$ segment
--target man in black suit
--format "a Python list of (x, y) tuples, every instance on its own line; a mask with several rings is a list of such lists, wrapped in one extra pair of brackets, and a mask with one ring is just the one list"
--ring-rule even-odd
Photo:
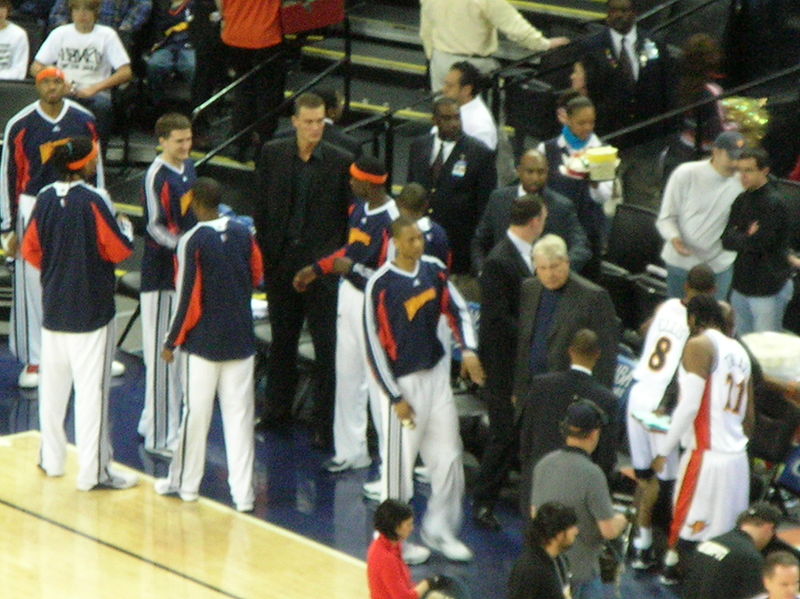
[(514, 415), (514, 407), (511, 400), (514, 370), (515, 344), (521, 283), (524, 279), (532, 276), (532, 244), (540, 236), (549, 216), (541, 196), (529, 194), (512, 200), (510, 211), (510, 224), (505, 235), (492, 250), (486, 260), (480, 278), (481, 298), (481, 325), (479, 329), (479, 352), (486, 374), (486, 382), (482, 394), (489, 413), (490, 436), (482, 458), (480, 471), (474, 492), (473, 518), (478, 525), (496, 530), (501, 527), (492, 511), (514, 455), (517, 438)]
[(514, 382), (514, 393), (517, 398), (523, 398), (530, 389), (532, 377), (544, 373), (568, 370), (570, 366), (568, 348), (576, 332), (586, 327), (598, 335), (601, 354), (594, 371), (599, 382), (611, 389), (615, 373), (619, 331), (618, 320), (610, 297), (607, 291), (571, 271), (566, 245), (560, 237), (550, 234), (542, 237), (532, 248), (536, 277), (522, 282)]
[(578, 219), (574, 205), (569, 199), (546, 187), (548, 178), (548, 163), (546, 157), (536, 149), (531, 149), (521, 156), (517, 169), (519, 184), (497, 189), (492, 192), (471, 242), (471, 260), (473, 273), (479, 275), (483, 268), (483, 263), (491, 249), (505, 236), (509, 223), (511, 206), (514, 199), (527, 194), (542, 194), (548, 213), (544, 234), (551, 233), (558, 235), (567, 243), (572, 268), (579, 272), (592, 256), (586, 234)]
[(602, 428), (599, 443), (592, 457), (608, 477), (613, 473), (616, 462), (617, 441), (620, 423), (618, 400), (612, 392), (593, 378), (592, 372), (601, 355), (601, 350), (596, 333), (588, 329), (580, 329), (574, 336), (568, 349), (571, 365), (569, 370), (538, 375), (532, 379), (529, 392), (520, 399), (520, 414), (519, 451), (521, 471), (520, 494), (520, 507), (524, 514), (529, 512), (533, 467), (540, 458), (564, 445), (558, 425), (564, 418), (570, 404), (581, 399), (589, 399), (599, 406), (607, 415), (607, 424)]
[(298, 378), (297, 363), (297, 347), (303, 320), (307, 319), (314, 346), (318, 387), (314, 412), (315, 440), (323, 445), (331, 436), (334, 389), (334, 367), (336, 308), (336, 281), (320, 277), (303, 293), (297, 292), (292, 285), (293, 277), (303, 266), (331, 253), (343, 244), (347, 225), (347, 211), (350, 200), (349, 171), (353, 156), (322, 140), (325, 112), (322, 98), (306, 92), (297, 97), (292, 122), (296, 132), (295, 137), (272, 140), (264, 145), (257, 168), (259, 200), (254, 211), (257, 238), (262, 250), (272, 332), (272, 338), (267, 373), (266, 411), (261, 417), (261, 428), (286, 427), (289, 423)]
[(478, 140), (463, 133), (458, 102), (449, 98), (439, 98), (433, 105), (433, 120), (438, 132), (424, 135), (413, 140), (410, 147), (408, 181), (418, 183), (429, 190), (429, 197), (434, 219), (444, 227), (450, 240), (453, 255), (452, 272), (458, 274), (469, 274), (470, 250), (470, 241), (491, 192), (497, 183), (494, 153)]
[[(666, 46), (647, 37), (646, 33), (637, 29), (636, 21), (637, 13), (635, 0), (608, 0), (606, 28), (586, 42), (579, 56), (585, 69), (588, 95), (596, 106), (596, 132), (600, 137), (661, 114), (675, 107), (674, 95), (675, 83), (671, 61)], [(610, 140), (611, 144), (619, 148), (621, 161), (620, 174), (626, 201), (652, 208), (658, 207), (661, 184), (655, 159), (666, 144), (666, 136), (676, 130), (676, 120), (670, 119)]]

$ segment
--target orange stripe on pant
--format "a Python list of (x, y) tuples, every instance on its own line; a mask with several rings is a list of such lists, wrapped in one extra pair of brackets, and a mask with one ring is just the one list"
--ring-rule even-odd
[(680, 532), (685, 522), (692, 504), (703, 461), (704, 450), (697, 449), (693, 451), (680, 487), (675, 504), (673, 519), (669, 532), (668, 545), (671, 548), (676, 547), (679, 539)]

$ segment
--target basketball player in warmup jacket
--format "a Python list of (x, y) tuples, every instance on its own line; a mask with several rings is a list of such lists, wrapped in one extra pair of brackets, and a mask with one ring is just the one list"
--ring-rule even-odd
[[(69, 91), (63, 71), (51, 66), (36, 74), (36, 88), (40, 99), (22, 109), (8, 121), (5, 131), (0, 176), (0, 226), (3, 248), (8, 258), (15, 258), (20, 240), (29, 221), (36, 197), (41, 189), (57, 180), (59, 175), (52, 166), (44, 163), (41, 155), (61, 140), (75, 136), (87, 136), (98, 141), (95, 119), (90, 111), (74, 101), (65, 98)], [(19, 376), (19, 387), (34, 388), (38, 385), (42, 318), (42, 305), (40, 273), (22, 260), (16, 260), (13, 279), (13, 290), (9, 342), (11, 351), (25, 366)], [(96, 178), (97, 187), (104, 188), (102, 163), (98, 162)]]
[(261, 284), (263, 277), (263, 260), (259, 249), (247, 227), (229, 217), (220, 216), (218, 210), (222, 190), (215, 180), (204, 177), (197, 180), (192, 192), (191, 205), (199, 223), (182, 236), (177, 249), (178, 269), (175, 312), (161, 355), (165, 361), (174, 362), (176, 348), (182, 348), (179, 356), (184, 407), (178, 445), (171, 461), (168, 478), (156, 480), (155, 491), (160, 494), (176, 493), (185, 501), (196, 501), (204, 470), (207, 440), (215, 396), (218, 395), (223, 424), (231, 493), (236, 509), (243, 512), (252, 511), (254, 500), (253, 479), (254, 447), (254, 368), (255, 340), (250, 304), (253, 287)]
[(176, 365), (158, 358), (175, 307), (175, 252), (180, 236), (197, 223), (189, 205), (189, 192), (196, 180), (194, 165), (189, 156), (192, 140), (191, 122), (183, 115), (169, 112), (156, 120), (155, 131), (163, 151), (149, 167), (144, 180), (144, 216), (147, 224), (144, 236), (144, 251), (141, 268), (141, 292), (140, 296), (143, 352), (145, 368), (145, 401), (138, 427), (139, 434), (144, 437), (144, 447), (147, 452), (169, 457), (176, 444), (181, 415), (181, 388)]
[(687, 317), (693, 337), (686, 343), (679, 372), (679, 400), (673, 413), (669, 431), (660, 439), (658, 455), (651, 466), (656, 473), (663, 470), (667, 456), (688, 436), (688, 443), (681, 458), (673, 503), (674, 510), (661, 582), (674, 585), (678, 578), (678, 542), (690, 546), (722, 534), (733, 528), (738, 514), (747, 509), (749, 498), (749, 465), (746, 449), (754, 418), (750, 359), (740, 343), (726, 335), (727, 325), (722, 308), (717, 300), (708, 295), (698, 295), (687, 303)]
[(322, 466), (332, 473), (367, 467), (371, 462), (367, 445), (367, 405), (369, 401), (380, 446), (380, 402), (374, 381), (369, 374), (366, 359), (363, 323), (364, 290), (367, 280), (386, 260), (390, 224), (399, 215), (393, 199), (386, 195), (385, 184), (388, 176), (382, 163), (375, 158), (363, 156), (350, 166), (350, 184), (353, 192), (359, 200), (351, 206), (347, 244), (335, 252), (300, 270), (292, 281), (296, 290), (302, 292), (319, 276), (334, 274), (342, 275), (337, 297), (336, 382), (333, 434), (335, 455)]
[(132, 255), (132, 226), (124, 215), (115, 220), (107, 193), (85, 182), (94, 175), (99, 157), (99, 143), (87, 137), (67, 138), (42, 156), (60, 175), (61, 180), (44, 187), (39, 194), (23, 239), (22, 257), (40, 270), (43, 293), (43, 318), (39, 396), (39, 415), (42, 438), (39, 467), (49, 476), (63, 476), (66, 462), (66, 438), (64, 422), (71, 391), (74, 385), (75, 438), (79, 463), (77, 486), (80, 491), (98, 487), (124, 489), (137, 484), (136, 476), (113, 470), (108, 417), (108, 398), (111, 364), (115, 347), (114, 322), (115, 265)]
[(671, 298), (660, 304), (647, 326), (647, 332), (640, 360), (633, 372), (634, 382), (629, 393), (626, 422), (632, 462), (637, 481), (636, 503), (637, 507), (636, 520), (638, 531), (633, 543), (632, 568), (645, 570), (655, 564), (652, 548), (652, 523), (653, 511), (661, 491), (670, 492), (677, 474), (678, 456), (677, 448), (667, 458), (664, 470), (656, 476), (650, 466), (658, 451), (657, 440), (663, 434), (649, 431), (632, 414), (643, 412), (654, 412), (659, 409), (674, 380), (684, 348), (690, 334), (686, 313), (686, 304), (695, 296), (701, 294), (714, 294), (716, 290), (713, 270), (707, 264), (700, 264), (689, 270), (683, 299)]
[(458, 424), (458, 417), (450, 386), (450, 367), (437, 332), (440, 315), (445, 314), (463, 356), (463, 368), (473, 381), (483, 384), (484, 374), (475, 350), (476, 340), (470, 317), (463, 299), (448, 280), (446, 267), (437, 260), (423, 255), (424, 239), (416, 221), (400, 216), (392, 225), (391, 229), (397, 254), (394, 260), (383, 265), (368, 282), (365, 292), (364, 318), (370, 364), (388, 401), (384, 401), (383, 428), (385, 437), (383, 489), (383, 497), (408, 502), (414, 494), (413, 468), (419, 452), (430, 473), (432, 492), (421, 531), (422, 542), (452, 560), (469, 562), (473, 554), (456, 536), (461, 524), (464, 484), (463, 453)]

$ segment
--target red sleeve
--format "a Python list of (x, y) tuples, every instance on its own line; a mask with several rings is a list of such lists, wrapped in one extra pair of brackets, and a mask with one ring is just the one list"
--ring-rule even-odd
[(251, 238), (251, 256), (250, 261), (252, 281), (253, 288), (262, 284), (264, 280), (263, 258), (259, 247), (254, 238)]
[[(181, 322), (180, 328), (177, 332), (174, 340), (170, 344), (168, 336), (168, 345), (173, 347), (183, 345), (189, 333), (198, 323), (202, 315), (202, 298), (203, 278), (198, 249), (193, 256), (193, 264), (184, 267), (185, 278), (181, 286), (182, 293), (178, 300), (178, 307), (173, 321), (173, 325)], [(191, 292), (186, 302), (186, 291), (191, 285)], [(187, 254), (188, 260), (191, 254)]]
[(318, 275), (323, 275), (332, 274), (335, 260), (337, 258), (346, 256), (346, 246), (317, 261), (312, 267)]
[(800, 181), (800, 156), (798, 156), (798, 159), (796, 164), (792, 172), (788, 175), (788, 179), (795, 181)]
[(119, 230), (109, 224), (108, 220), (101, 210), (97, 203), (93, 202), (91, 205), (94, 216), (97, 236), (98, 251), (102, 259), (115, 264), (122, 262), (133, 253), (131, 245), (124, 237)]
[(409, 570), (400, 557), (384, 550), (383, 548), (374, 544), (380, 543), (380, 539), (373, 542), (373, 547), (370, 548), (367, 563), (368, 577), (371, 599), (419, 599), (419, 595), (413, 585)]
[(29, 224), (24, 235), (21, 249), (22, 257), (28, 262), (38, 269), (41, 269), (43, 255), (38, 232), (38, 224), (35, 218)]

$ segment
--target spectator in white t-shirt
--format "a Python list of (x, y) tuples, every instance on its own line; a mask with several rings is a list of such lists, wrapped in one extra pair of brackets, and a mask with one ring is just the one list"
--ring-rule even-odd
[(498, 142), (498, 133), (497, 126), (492, 115), (481, 96), (483, 77), (479, 70), (472, 64), (466, 61), (453, 63), (444, 79), (442, 90), (442, 95), (456, 100), (459, 105), (463, 131), (483, 142), (490, 150), (496, 151)]
[(7, 19), (12, 10), (12, 0), (0, 0), (0, 79), (7, 80), (20, 80), (26, 77), (29, 58), (29, 42), (25, 30)]
[(60, 26), (52, 31), (36, 54), (31, 70), (33, 76), (48, 65), (56, 65), (66, 74), (70, 82), (72, 93), (76, 100), (94, 112), (96, 118), (101, 139), (107, 139), (112, 123), (111, 89), (129, 81), (133, 77), (129, 57), (117, 33), (110, 27), (96, 24), (101, 0), (69, 0), (73, 23)]

